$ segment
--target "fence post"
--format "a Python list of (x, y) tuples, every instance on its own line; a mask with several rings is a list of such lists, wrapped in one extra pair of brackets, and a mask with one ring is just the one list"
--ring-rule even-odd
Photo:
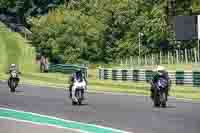
[(176, 52), (176, 63), (179, 63), (179, 54), (177, 49)]
[(152, 65), (154, 65), (154, 56), (152, 52), (151, 56), (152, 54)]
[(167, 55), (168, 59), (167, 64), (170, 64), (170, 54), (168, 50)]
[(147, 58), (145, 53), (145, 65), (147, 65)]
[(194, 50), (195, 59), (195, 63), (197, 63), (197, 55), (196, 48), (192, 49)]
[(193, 50), (194, 49), (190, 49), (191, 59), (191, 63), (194, 61)]
[(185, 47), (185, 57), (186, 65), (188, 63), (187, 50)]
[(198, 38), (198, 46), (197, 51), (198, 55), (197, 53), (198, 58), (197, 56), (198, 59), (198, 63), (200, 60), (200, 52), (199, 54), (200, 50), (200, 43)]
[(160, 49), (160, 56), (159, 61), (160, 59), (160, 64), (162, 64), (162, 51)]
[(179, 49), (179, 63), (182, 64), (182, 58), (181, 51), (183, 50)]
[(135, 61), (136, 63), (135, 57), (131, 57), (133, 58), (133, 63), (132, 61), (133, 64), (131, 65), (135, 66)]
[(131, 61), (131, 65), (130, 65), (132, 68), (133, 64), (133, 58), (134, 57), (130, 56)]
[(188, 61), (189, 64), (192, 59), (191, 57), (191, 53), (190, 49), (187, 49)]
[(172, 64), (175, 64), (175, 59), (176, 57), (174, 55), (174, 49), (171, 54), (172, 56), (171, 55), (172, 59)]

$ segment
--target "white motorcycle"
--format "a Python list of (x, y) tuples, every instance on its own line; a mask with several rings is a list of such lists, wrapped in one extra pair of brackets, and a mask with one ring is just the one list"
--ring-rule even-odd
[(85, 81), (79, 82), (80, 81), (75, 81), (72, 88), (72, 105), (78, 105), (76, 104), (81, 105), (83, 100), (84, 100), (84, 94), (86, 89), (86, 85), (87, 86)]

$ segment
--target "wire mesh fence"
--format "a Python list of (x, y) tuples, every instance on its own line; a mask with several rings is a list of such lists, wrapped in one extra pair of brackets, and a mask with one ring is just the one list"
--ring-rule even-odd
[(153, 53), (144, 55), (140, 57), (138, 56), (133, 56), (122, 58), (118, 60), (114, 63), (119, 64), (122, 66), (126, 66), (151, 65), (169, 64), (192, 64), (199, 63), (200, 61), (199, 53), (197, 49), (198, 48), (192, 48), (190, 49), (178, 49), (178, 50), (162, 51), (161, 49), (159, 53)]

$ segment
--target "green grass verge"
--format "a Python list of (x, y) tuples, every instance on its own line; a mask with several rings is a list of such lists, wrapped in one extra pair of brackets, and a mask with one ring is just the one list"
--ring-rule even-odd
[(4, 26), (3, 25), (2, 26), (0, 22), (1, 29), (0, 27), (0, 69), (1, 73), (3, 71), (5, 71), (5, 64), (7, 64), (7, 60), (6, 47), (4, 44), (5, 44), (5, 40), (2, 38), (5, 37), (1, 35), (3, 35), (5, 30), (6, 30)]

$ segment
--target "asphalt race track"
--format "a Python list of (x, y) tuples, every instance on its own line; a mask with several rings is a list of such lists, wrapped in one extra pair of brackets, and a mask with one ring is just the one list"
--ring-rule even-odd
[[(160, 108), (154, 108), (151, 101), (149, 97), (135, 96), (118, 95), (102, 94), (88, 94), (84, 105), (80, 106), (72, 106), (68, 94), (65, 90), (61, 89), (51, 88), (37, 87), (25, 85), (22, 85), (17, 88), (18, 91), (14, 94), (10, 93), (6, 83), (0, 82), (0, 107), (2, 107), (36, 113), (53, 116), (69, 120), (77, 121), (92, 124), (100, 125), (113, 128), (125, 130), (130, 132), (139, 133), (200, 133), (200, 103), (196, 103), (186, 102), (178, 100), (169, 99), (168, 106), (166, 109)], [(4, 121), (0, 119), (1, 123)]]

